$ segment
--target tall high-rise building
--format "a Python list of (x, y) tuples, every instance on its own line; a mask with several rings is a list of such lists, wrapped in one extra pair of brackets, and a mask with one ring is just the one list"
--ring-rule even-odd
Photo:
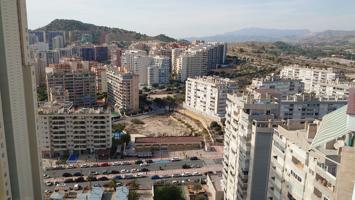
[(147, 83), (150, 87), (151, 86), (154, 84), (165, 84), (169, 83), (170, 79), (170, 63), (171, 65), (170, 59), (169, 57), (161, 56), (157, 56), (153, 57), (151, 62), (147, 70)]
[(34, 69), (31, 65), (29, 55), (27, 31), (26, 7), (25, 0), (0, 0), (0, 102), (0, 150), (1, 154), (0, 171), (0, 199), (5, 200), (13, 199), (16, 200), (38, 200), (42, 199), (41, 175), (37, 137), (36, 132), (37, 108), (36, 87), (34, 77)]
[(107, 68), (107, 81), (108, 99), (108, 103), (116, 110), (123, 112), (137, 112), (139, 109), (139, 96), (138, 75), (134, 74), (131, 72), (127, 72), (127, 70), (123, 68)]
[(56, 36), (52, 39), (52, 49), (57, 49), (64, 48), (64, 37), (60, 35)]

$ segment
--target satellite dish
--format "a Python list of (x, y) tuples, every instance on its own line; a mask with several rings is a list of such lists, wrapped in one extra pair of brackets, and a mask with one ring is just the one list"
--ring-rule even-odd
[(334, 144), (334, 148), (338, 150), (340, 148), (345, 146), (345, 142), (343, 140), (339, 140)]

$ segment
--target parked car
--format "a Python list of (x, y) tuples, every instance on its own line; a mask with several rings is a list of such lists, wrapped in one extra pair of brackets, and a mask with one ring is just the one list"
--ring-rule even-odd
[(83, 176), (82, 173), (78, 172), (77, 172), (72, 175), (78, 177), (80, 176)]
[(137, 164), (142, 164), (144, 162), (141, 160), (137, 160), (136, 159), (135, 164), (139, 165)]
[(177, 157), (174, 157), (170, 160), (173, 162), (181, 161), (181, 159)]
[(101, 162), (100, 167), (106, 167), (110, 166), (109, 163), (105, 162), (103, 163), (102, 164)]
[(142, 168), (141, 171), (142, 172), (148, 172), (150, 170), (146, 168)]
[(149, 163), (153, 163), (153, 160), (147, 160), (144, 162)]
[(53, 182), (46, 182), (46, 184), (45, 182), (46, 186), (53, 186), (54, 185)]
[(65, 179), (64, 182), (65, 183), (73, 183), (75, 181), (71, 178), (67, 178), (69, 179)]
[(191, 157), (190, 156), (190, 160), (193, 160), (191, 161), (195, 160), (199, 160), (199, 158), (195, 156)]
[(157, 175), (153, 175), (151, 178), (152, 180), (156, 180), (161, 178)]
[(185, 169), (190, 169), (192, 167), (190, 165), (186, 164), (182, 165), (182, 168)]
[(105, 176), (103, 176), (99, 178), (96, 180), (101, 181), (106, 181), (110, 179)]
[(79, 184), (75, 184), (73, 188), (75, 191), (81, 190), (82, 188), (83, 187)]
[(72, 177), (72, 174), (66, 172), (61, 175), (64, 177)]

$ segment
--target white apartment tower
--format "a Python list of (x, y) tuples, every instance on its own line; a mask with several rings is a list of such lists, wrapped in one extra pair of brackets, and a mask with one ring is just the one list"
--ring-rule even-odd
[(108, 103), (115, 108), (114, 109), (119, 111), (123, 113), (126, 112), (137, 112), (139, 109), (139, 84), (138, 75), (133, 74), (132, 72), (128, 72), (123, 68), (108, 68), (106, 74), (107, 72), (107, 79), (108, 99)]
[(266, 199), (269, 159), (270, 156), (273, 127), (279, 123), (277, 120), (278, 106), (277, 102), (274, 102), (265, 95), (258, 93), (250, 93), (248, 94), (235, 94), (227, 96), (227, 101), (224, 146), (224, 157), (223, 166), (224, 164), (223, 176), (224, 196), (225, 200), (236, 200), (251, 199), (253, 200)]
[(151, 62), (148, 68), (147, 73), (147, 82), (148, 86), (152, 86), (154, 84), (165, 84), (169, 83), (170, 79), (170, 66), (171, 62), (169, 57), (156, 56), (154, 57), (153, 57)]
[(0, 199), (9, 200), (27, 200), (42, 199), (41, 178), (42, 177), (40, 168), (39, 153), (37, 145), (36, 124), (37, 117), (36, 112), (37, 102), (36, 93), (35, 72), (30, 62), (28, 44), (27, 29), (26, 5), (24, 0), (0, 0), (0, 102), (0, 150), (1, 154), (0, 165)]
[(292, 66), (287, 66), (282, 69), (280, 73), (280, 76), (284, 78), (299, 79), (303, 81), (301, 82), (304, 82), (305, 91), (310, 92), (315, 91), (315, 86), (319, 84), (323, 84), (328, 83), (335, 82), (336, 80), (339, 76), (340, 75), (331, 68), (325, 69), (321, 69), (311, 68), (301, 67), (297, 65), (290, 65)]
[(188, 78), (186, 82), (186, 92), (184, 106), (185, 107), (196, 112), (199, 112), (207, 115), (211, 118), (218, 121), (224, 119), (226, 111), (225, 109), (226, 105), (227, 94), (234, 92), (237, 88), (236, 82), (229, 79), (224, 79), (219, 77), (213, 76), (205, 76), (201, 77), (193, 78)]

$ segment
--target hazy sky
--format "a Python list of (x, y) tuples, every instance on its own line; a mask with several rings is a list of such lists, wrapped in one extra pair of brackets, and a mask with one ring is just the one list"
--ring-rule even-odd
[(65, 19), (74, 19), (95, 24), (122, 28), (152, 35), (156, 35), (162, 33), (179, 38), (193, 36), (201, 36), (212, 35), (236, 30), (248, 27), (279, 28), (305, 28), (314, 31), (318, 31), (332, 29), (355, 30), (355, 0), (27, 0), (28, 15), (29, 27), (33, 29), (43, 26), (47, 24), (54, 19), (58, 18)]

